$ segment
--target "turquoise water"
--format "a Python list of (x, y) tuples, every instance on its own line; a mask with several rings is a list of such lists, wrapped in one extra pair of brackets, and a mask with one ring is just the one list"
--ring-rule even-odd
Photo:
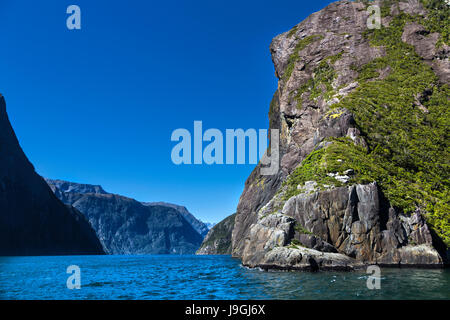
[[(381, 290), (368, 290), (366, 284), (368, 275), (364, 272), (267, 272), (241, 267), (240, 261), (227, 256), (194, 256), (154, 255), (152, 256), (76, 256), (54, 257), (24, 257), (0, 258), (0, 299), (7, 299), (184, 299), (347, 299), (450, 299), (450, 270), (396, 269), (381, 269)], [(68, 290), (66, 283), (69, 276), (66, 272), (68, 265), (78, 265), (81, 271), (81, 290)]]

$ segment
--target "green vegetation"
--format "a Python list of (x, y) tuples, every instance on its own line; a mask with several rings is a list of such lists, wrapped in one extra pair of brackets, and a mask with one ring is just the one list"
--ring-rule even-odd
[(294, 228), (296, 232), (297, 231), (300, 235), (301, 234), (313, 235), (313, 233), (312, 233), (304, 227), (301, 225), (297, 223)]
[(274, 117), (274, 114), (279, 111), (278, 96), (278, 89), (273, 96), (273, 97), (270, 103), (269, 114), (268, 113), (270, 121), (273, 121)]
[(299, 61), (299, 52), (306, 48), (307, 46), (316, 41), (323, 39), (323, 35), (312, 35), (299, 40), (294, 50), (293, 54), (289, 57), (288, 64), (282, 78), (286, 82), (290, 77), (294, 69), (295, 65), (295, 63)]
[(302, 97), (303, 93), (310, 91), (310, 100), (317, 100), (321, 96), (327, 100), (331, 98), (334, 92), (332, 85), (332, 83), (336, 77), (336, 73), (333, 66), (342, 56), (344, 52), (340, 52), (340, 53), (326, 58), (320, 62), (316, 69), (314, 69), (312, 78), (308, 80), (308, 82), (301, 87), (299, 89), (295, 97), (297, 101), (297, 107), (301, 109), (303, 100)]
[[(427, 222), (450, 247), (450, 157), (449, 153), (450, 103), (450, 87), (446, 84), (440, 84), (432, 69), (416, 54), (413, 47), (401, 41), (401, 37), (405, 24), (409, 21), (417, 21), (417, 17), (400, 14), (391, 20), (390, 27), (370, 30), (365, 34), (373, 46), (383, 46), (386, 50), (386, 56), (377, 59), (359, 69), (359, 87), (333, 107), (338, 108), (345, 108), (351, 111), (368, 145), (368, 149), (356, 146), (348, 138), (330, 139), (333, 143), (326, 148), (312, 152), (286, 181), (287, 187), (285, 198), (298, 194), (297, 185), (309, 180), (317, 181), (319, 186), (330, 185), (338, 186), (342, 184), (326, 174), (332, 172), (342, 172), (348, 169), (352, 169), (356, 172), (349, 183), (367, 183), (376, 180), (392, 205), (408, 214), (419, 208), (426, 212)], [(448, 30), (448, 10), (432, 14), (429, 19), (433, 19), (429, 24), (435, 26), (443, 23), (442, 14), (447, 16), (444, 26)], [(390, 67), (390, 74), (384, 79), (378, 79), (378, 70)], [(448, 41), (448, 33), (443, 33), (443, 41)], [(431, 0), (424, 3), (443, 3)]]
[(380, 9), (381, 9), (381, 17), (385, 17), (390, 16), (391, 9), (392, 5), (396, 4), (400, 1), (396, 0), (384, 0)]
[(333, 90), (332, 86), (332, 82), (336, 75), (334, 70), (326, 60), (323, 60), (319, 65), (314, 71), (314, 76), (312, 80), (309, 80), (312, 82), (311, 91), (311, 99), (316, 100), (323, 92), (323, 85), (325, 88), (325, 95)]
[(341, 58), (344, 53), (344, 51), (341, 51), (341, 52), (337, 54), (326, 58), (325, 60), (328, 60), (332, 65), (336, 63), (340, 58), (341, 60)]
[[(420, 0), (423, 6), (427, 11), (427, 17), (417, 16), (416, 15), (415, 19), (418, 23), (422, 25), (431, 33), (435, 32), (440, 33), (440, 39), (437, 44), (438, 47), (444, 43), (449, 45), (450, 29), (450, 6), (446, 4), (445, 0)], [(401, 1), (399, 0), (383, 0), (381, 8), (381, 16), (384, 17), (390, 16), (391, 7)], [(366, 5), (371, 5), (369, 1)]]
[(422, 4), (428, 10), (428, 15), (427, 19), (422, 19), (421, 23), (428, 31), (432, 32), (436, 32), (440, 33), (441, 37), (437, 44), (438, 47), (444, 43), (449, 45), (450, 29), (450, 5), (446, 4), (444, 0), (421, 0)]
[(378, 167), (373, 163), (371, 158), (367, 156), (367, 152), (365, 148), (357, 146), (348, 138), (331, 138), (326, 140), (333, 142), (329, 146), (312, 152), (290, 176), (286, 183), (287, 189), (283, 197), (286, 200), (300, 192), (297, 188), (298, 185), (302, 185), (307, 181), (317, 181), (319, 189), (325, 189), (329, 186), (342, 187), (343, 183), (328, 175), (328, 173), (342, 173), (349, 169), (353, 169), (355, 174), (348, 183), (369, 183), (375, 181), (379, 175), (376, 175)]
[[(449, 45), (450, 31), (450, 7), (445, 0), (419, 0), (427, 11), (427, 17), (418, 16), (414, 19), (426, 28), (429, 32), (433, 33), (436, 32), (441, 34), (440, 39), (437, 44), (438, 47), (444, 43)], [(398, 4), (402, 0), (383, 0), (381, 7), (381, 16), (384, 18), (391, 15), (391, 7)], [(360, 2), (364, 3), (367, 7), (374, 4), (370, 1), (364, 0), (360, 0)], [(406, 0), (402, 1), (406, 3)]]
[(300, 247), (306, 247), (306, 246), (302, 244), (299, 240), (295, 239), (292, 239), (291, 243), (289, 244), (288, 248), (297, 249)]
[(298, 26), (294, 26), (289, 32), (287, 36), (289, 38), (291, 38), (296, 32), (298, 28)]
[(387, 59), (385, 57), (376, 59), (370, 63), (356, 70), (358, 72), (358, 76), (357, 81), (360, 83), (369, 80), (374, 79), (379, 77), (380, 75), (379, 71), (388, 67), (388, 63)]

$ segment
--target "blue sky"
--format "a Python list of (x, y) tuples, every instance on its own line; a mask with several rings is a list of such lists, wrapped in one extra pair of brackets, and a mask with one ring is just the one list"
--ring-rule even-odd
[[(98, 0), (48, 1), (0, 0), (0, 69), (0, 91), (6, 98), (9, 116), (24, 151), (42, 176), (84, 183), (100, 184), (108, 191), (144, 201), (164, 201), (184, 205), (201, 220), (217, 222), (235, 211), (244, 183), (255, 165), (173, 165), (170, 156), (174, 143), (170, 141), (171, 132), (179, 127), (193, 131), (193, 122), (201, 119), (204, 128), (232, 129), (237, 128), (267, 129), (269, 104), (277, 85), (269, 50), (271, 39), (278, 34), (287, 31), (310, 14), (326, 6), (331, 1), (210, 1), (114, 1)], [(83, 29), (74, 31), (66, 29), (66, 8), (73, 3), (81, 7)]]

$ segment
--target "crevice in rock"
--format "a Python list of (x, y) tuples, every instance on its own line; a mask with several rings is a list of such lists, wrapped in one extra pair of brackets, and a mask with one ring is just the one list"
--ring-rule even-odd
[(430, 31), (423, 29), (421, 30), (419, 30), (415, 32), (417, 34), (425, 37), (429, 35), (430, 33)]
[(351, 223), (353, 224), (354, 222), (359, 221), (359, 217), (358, 208), (359, 199), (357, 195), (356, 188), (353, 187), (351, 192), (350, 199), (350, 203), (353, 208), (352, 209), (352, 219)]
[(449, 248), (448, 250), (446, 245), (442, 240), (436, 233), (432, 227), (428, 227), (432, 238), (432, 244), (433, 246), (442, 258), (445, 264), (448, 265), (450, 264), (450, 260), (448, 254)]
[(390, 205), (389, 201), (385, 196), (382, 191), (378, 188), (379, 203), (380, 203), (379, 211), (379, 215), (380, 231), (387, 230), (387, 225), (389, 218), (389, 210), (391, 206)]
[(294, 124), (296, 119), (300, 119), (301, 117), (297, 115), (291, 115), (283, 114), (285, 120), (289, 130), (293, 127)]

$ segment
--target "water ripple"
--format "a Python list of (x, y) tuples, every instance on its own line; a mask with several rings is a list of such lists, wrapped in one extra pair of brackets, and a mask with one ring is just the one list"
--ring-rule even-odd
[[(450, 270), (396, 269), (382, 269), (381, 290), (369, 290), (366, 285), (368, 275), (363, 272), (281, 272), (276, 271), (268, 272), (242, 267), (239, 261), (228, 256), (180, 256), (161, 255), (157, 256), (80, 256), (58, 257), (17, 257), (0, 260), (0, 299), (159, 299), (388, 299), (450, 299)], [(69, 290), (66, 286), (67, 277), (66, 268), (70, 265), (78, 265), (81, 269), (81, 290)]]

